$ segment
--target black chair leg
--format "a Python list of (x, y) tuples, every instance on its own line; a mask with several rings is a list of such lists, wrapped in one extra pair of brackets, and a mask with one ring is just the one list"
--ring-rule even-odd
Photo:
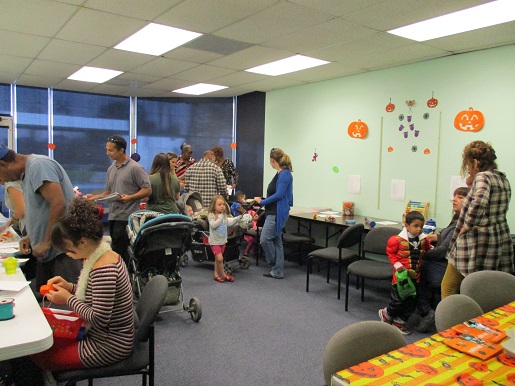
[(330, 270), (331, 264), (329, 260), (327, 260), (327, 283), (329, 283), (330, 277)]
[(349, 290), (349, 286), (350, 276), (349, 271), (347, 271), (346, 278), (346, 287), (345, 304), (345, 311), (348, 311), (348, 306)]
[(312, 262), (312, 260), (309, 256), (307, 259), (306, 273), (307, 271), (306, 282), (306, 292), (309, 292), (309, 278)]
[(338, 294), (337, 299), (340, 300), (341, 284), (341, 269), (342, 263), (340, 258), (338, 265)]
[(364, 302), (364, 297), (365, 283), (364, 278), (362, 278), (361, 289), (361, 301)]

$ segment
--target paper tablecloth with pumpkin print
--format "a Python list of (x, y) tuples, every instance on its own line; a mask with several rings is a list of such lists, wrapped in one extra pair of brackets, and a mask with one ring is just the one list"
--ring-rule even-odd
[[(510, 357), (503, 351), (486, 360), (481, 360), (456, 350), (442, 342), (453, 335), (451, 330), (446, 330), (386, 354), (341, 371), (333, 376), (338, 379), (340, 384), (356, 385), (391, 385), (436, 386), (459, 385), (469, 386), (484, 385), (515, 385), (515, 358)], [(505, 331), (515, 327), (515, 301), (474, 319), (486, 326)]]

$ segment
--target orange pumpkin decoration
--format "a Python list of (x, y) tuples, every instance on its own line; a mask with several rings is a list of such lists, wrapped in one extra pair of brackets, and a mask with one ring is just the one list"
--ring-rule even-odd
[(374, 364), (367, 362), (363, 362), (363, 363), (350, 367), (348, 371), (359, 376), (367, 378), (379, 378), (384, 374), (384, 370), (380, 367), (374, 365)]
[(467, 373), (460, 373), (456, 375), (455, 374), (454, 378), (457, 383), (457, 384), (465, 386), (483, 386), (483, 382), (477, 379), (471, 375)]
[(515, 307), (509, 304), (501, 307), (500, 308), (501, 310), (512, 313), (515, 313)]
[(390, 103), (386, 105), (385, 110), (389, 113), (394, 111), (395, 110), (395, 106), (392, 102), (391, 104), (391, 100), (390, 99)]
[(469, 110), (460, 111), (456, 116), (454, 120), (454, 125), (457, 130), (467, 132), (477, 132), (483, 127), (484, 123), (484, 117), (481, 112), (470, 107)]
[(431, 149), (427, 148), (424, 150), (424, 154), (427, 154), (425, 155), (430, 154), (430, 150)]
[(414, 357), (421, 358), (429, 357), (431, 355), (430, 351), (422, 347), (417, 346), (413, 344), (408, 345), (397, 350), (403, 354)]
[(431, 366), (423, 363), (420, 363), (415, 365), (415, 369), (418, 371), (422, 372), (429, 375), (434, 375), (438, 374), (438, 370)]
[(469, 367), (470, 367), (479, 372), (485, 372), (489, 371), (488, 366), (483, 362), (471, 362), (473, 363), (469, 363)]
[(368, 127), (366, 123), (360, 120), (352, 122), (351, 122), (349, 126), (348, 127), (348, 133), (350, 137), (358, 139), (362, 139), (365, 138), (368, 132)]
[(389, 146), (387, 150), (389, 152), (391, 152), (395, 149), (391, 146)]
[(438, 101), (435, 97), (434, 99), (434, 93), (432, 93), (432, 98), (427, 101), (427, 106), (430, 108), (434, 108), (438, 105)]
[(501, 363), (504, 365), (512, 367), (515, 367), (515, 358), (511, 357), (507, 354), (505, 353), (501, 353), (503, 354), (498, 355), (496, 359)]

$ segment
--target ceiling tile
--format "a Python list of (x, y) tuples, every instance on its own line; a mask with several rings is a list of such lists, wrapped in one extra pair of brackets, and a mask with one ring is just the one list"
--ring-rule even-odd
[(156, 22), (196, 32), (209, 33), (236, 22), (248, 16), (261, 11), (279, 2), (279, 0), (218, 0), (214, 1), (198, 0), (186, 0), (181, 3), (159, 17), (155, 19)]
[(35, 59), (25, 71), (26, 74), (40, 76), (44, 76), (46, 75), (50, 77), (61, 78), (66, 78), (81, 68), (77, 65), (54, 62)]
[(44, 75), (43, 76), (24, 74), (18, 78), (16, 83), (19, 85), (24, 85), (33, 87), (52, 88), (61, 82), (63, 78), (52, 77)]
[(13, 73), (1, 70), (0, 71), (0, 83), (7, 84), (11, 84), (15, 83), (17, 79), (20, 75), (19, 73)]
[(1, 5), (1, 30), (7, 30), (21, 32), (28, 34), (38, 35), (50, 37), (54, 36), (79, 8), (75, 6), (52, 1), (16, 0), (2, 0)]
[(167, 77), (186, 70), (196, 66), (199, 64), (181, 61), (159, 57), (143, 65), (132, 70), (131, 72), (136, 73), (156, 76)]
[(88, 0), (84, 6), (85, 8), (89, 8), (115, 14), (146, 20), (151, 20), (160, 15), (182, 1), (183, 0), (148, 0), (144, 1), (140, 0), (136, 1), (132, 0)]
[(245, 83), (245, 87), (249, 87), (249, 89), (253, 89), (255, 91), (268, 91), (283, 88), (295, 86), (302, 84), (307, 83), (307, 82), (298, 81), (293, 79), (289, 79), (281, 76), (277, 76), (275, 77), (270, 77), (267, 79), (262, 80), (246, 84)]
[(268, 79), (268, 76), (260, 74), (243, 71), (238, 71), (212, 80), (217, 84), (232, 87), (242, 85), (264, 79)]
[(102, 53), (106, 51), (105, 47), (96, 46), (73, 42), (57, 39), (53, 39), (38, 56), (38, 59), (53, 61), (57, 61), (67, 63), (81, 65), (85, 65)]
[(280, 36), (260, 44), (269, 47), (291, 51), (298, 53), (304, 53), (313, 50), (363, 38), (371, 34), (377, 33), (377, 31), (369, 28), (340, 19), (336, 18), (326, 22), (313, 26), (285, 35)]
[(160, 77), (148, 75), (132, 73), (130, 72), (126, 72), (122, 74), (121, 74), (115, 78), (114, 79), (129, 81), (148, 84), (156, 81), (162, 78), (160, 78)]
[(245, 70), (260, 65), (292, 56), (295, 53), (256, 45), (249, 48), (213, 61), (210, 64), (221, 67), (226, 67), (238, 70)]
[(296, 80), (313, 82), (340, 77), (352, 75), (364, 72), (368, 71), (367, 70), (356, 65), (350, 65), (339, 63), (331, 63), (313, 68), (282, 75), (286, 78), (296, 79)]
[(232, 39), (244, 41), (252, 43), (260, 43), (271, 39), (281, 35), (286, 34), (324, 22), (332, 18), (330, 15), (323, 13), (314, 11), (298, 5), (286, 2), (282, 2), (263, 11), (222, 29), (217, 31), (216, 35)]
[(84, 82), (66, 79), (56, 85), (55, 87), (56, 89), (83, 92), (88, 92), (98, 85), (96, 83), (88, 82)]
[(121, 71), (129, 71), (155, 59), (155, 56), (149, 55), (114, 49), (109, 49), (88, 63), (88, 66), (110, 69)]
[(179, 47), (163, 55), (164, 57), (183, 61), (196, 63), (200, 64), (207, 63), (211, 61), (215, 60), (224, 56), (225, 55), (217, 54), (212, 52), (202, 51), (194, 49), (183, 47)]
[(35, 58), (51, 40), (50, 38), (8, 31), (2, 31), (0, 34), (0, 54), (4, 54), (30, 58)]
[[(59, 32), (56, 37), (60, 39), (106, 47), (113, 47), (149, 23), (144, 21), (98, 11), (81, 8), (73, 17)], [(107, 26), (102, 28), (97, 26)]]
[(191, 82), (180, 80), (168, 78), (165, 78), (158, 81), (149, 84), (143, 87), (143, 88), (163, 90), (169, 91), (189, 86), (191, 85)]
[(29, 66), (32, 61), (32, 59), (13, 56), (5, 55), (0, 55), (0, 73), (6, 71), (4, 72), (9, 72), (15, 74), (21, 74)]
[(307, 52), (307, 55), (317, 58), (330, 61), (341, 61), (346, 58), (351, 57), (357, 57), (377, 52), (381, 52), (387, 49), (391, 49), (407, 45), (413, 44), (413, 41), (383, 32), (379, 32), (371, 35), (368, 35), (364, 38), (333, 46)]
[(316, 10), (324, 12), (336, 16), (340, 16), (348, 14), (356, 11), (360, 9), (365, 8), (377, 3), (383, 2), (385, 0), (358, 0), (360, 1), (352, 0), (289, 0), (293, 3), (307, 7)]
[(206, 82), (211, 79), (226, 75), (235, 72), (235, 70), (207, 65), (198, 65), (198, 66), (177, 74), (173, 75), (173, 78), (176, 79), (189, 81), (197, 83), (200, 82)]

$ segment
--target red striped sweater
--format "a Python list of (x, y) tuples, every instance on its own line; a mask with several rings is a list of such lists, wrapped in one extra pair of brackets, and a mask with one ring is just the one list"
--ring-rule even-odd
[[(134, 313), (132, 303), (132, 292), (127, 269), (124, 263), (120, 257), (117, 263), (106, 265), (91, 271), (86, 291), (84, 303), (75, 296), (70, 297), (67, 304), (89, 324), (89, 329), (84, 339), (79, 344), (79, 356), (85, 367), (100, 367), (120, 361), (129, 355), (132, 351), (134, 335)], [(73, 285), (72, 293), (76, 292), (76, 285)]]

